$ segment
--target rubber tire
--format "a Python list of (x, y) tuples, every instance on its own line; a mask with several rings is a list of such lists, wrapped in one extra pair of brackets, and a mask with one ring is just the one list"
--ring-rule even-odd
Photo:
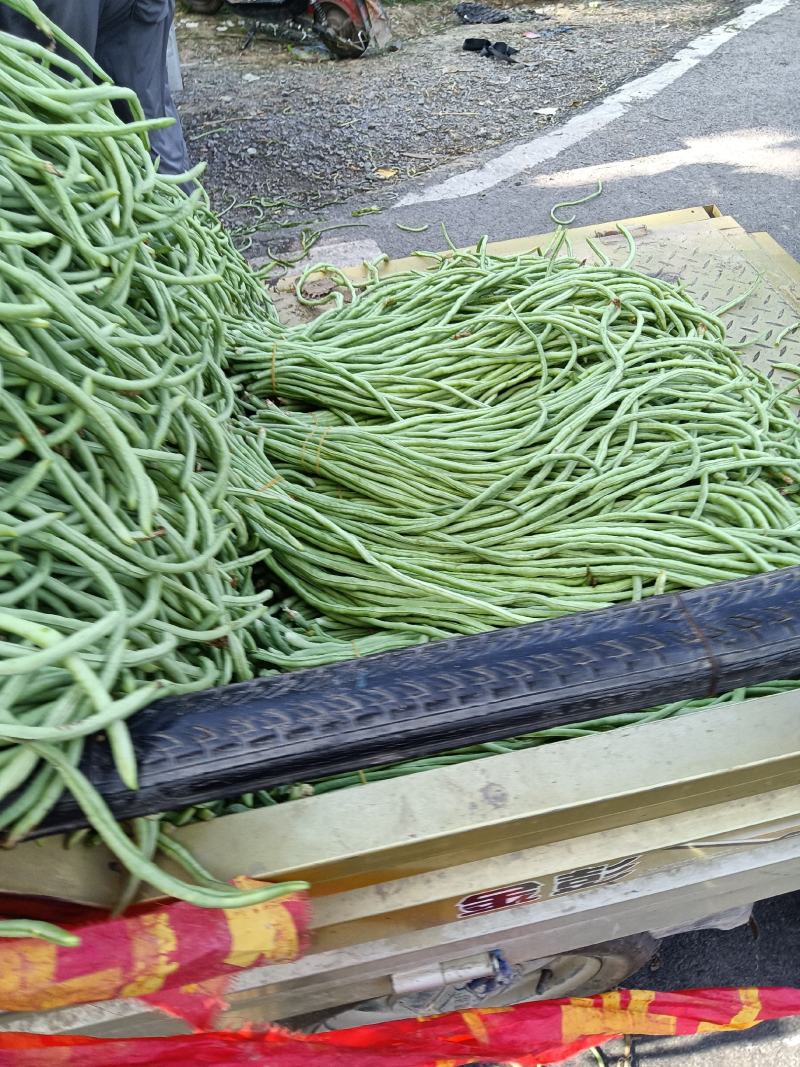
[[(624, 981), (650, 962), (656, 954), (660, 945), (660, 940), (648, 933), (644, 933), (612, 940), (565, 954), (563, 956), (596, 956), (602, 960), (602, 967), (593, 978), (569, 991), (559, 992), (557, 996), (585, 997), (607, 992), (620, 986)], [(551, 995), (546, 993), (542, 996), (525, 998), (530, 1000), (553, 999)]]
[[(559, 955), (553, 959), (562, 961), (597, 958), (601, 967), (589, 978), (572, 987), (561, 986), (549, 993), (546, 988), (538, 995), (529, 986), (544, 969), (534, 965), (526, 983), (525, 964), (521, 965), (522, 974), (516, 982), (495, 994), (467, 1003), (462, 999), (457, 1004), (436, 1006), (430, 1011), (423, 1007), (422, 1014), (477, 1008), (505, 1007), (522, 1002), (551, 999), (567, 996), (586, 997), (613, 990), (650, 961), (658, 950), (661, 942), (646, 932), (609, 941)], [(396, 1019), (412, 1018), (419, 1014), (418, 1005), (406, 1005), (403, 997), (384, 997), (279, 1021), (288, 1028), (314, 1033), (343, 1029)]]
[(183, 0), (184, 6), (193, 13), (205, 15), (215, 15), (221, 8), (224, 0)]

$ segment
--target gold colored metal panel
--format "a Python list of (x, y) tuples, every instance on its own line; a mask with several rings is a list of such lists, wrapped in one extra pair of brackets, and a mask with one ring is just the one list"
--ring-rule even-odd
[[(571, 840), (757, 796), (800, 783), (800, 732), (796, 728), (800, 696), (790, 693), (714, 708), (691, 715), (416, 774), (411, 790), (408, 779), (395, 779), (223, 818), (182, 829), (177, 835), (220, 878), (242, 873), (272, 879), (301, 875), (310, 877), (324, 923), (337, 921), (324, 898), (343, 904), (349, 893), (467, 864), (483, 864), (484, 877), (475, 869), (477, 890), (496, 884), (486, 865), (492, 858), (549, 846), (563, 850)], [(43, 865), (52, 871), (47, 890), (62, 897), (101, 905), (111, 903), (119, 891), (119, 879), (111, 870), (112, 857), (102, 847), (64, 852), (59, 839), (44, 839), (0, 854), (0, 884), (6, 891), (37, 894)], [(732, 828), (747, 809), (731, 804)], [(384, 911), (397, 910), (387, 895)], [(647, 841), (636, 852), (653, 850)]]
[(526, 849), (509, 849), (486, 859), (442, 866), (437, 870), (394, 879), (314, 901), (315, 952), (371, 939), (449, 922), (461, 914), (460, 905), (480, 890), (534, 882), (537, 902), (563, 895), (565, 881), (571, 893), (584, 892), (597, 884), (590, 877), (584, 887), (579, 879), (564, 879), (565, 873), (603, 867), (619, 872), (611, 881), (622, 881), (680, 863), (693, 864), (715, 851), (719, 856), (752, 846), (757, 826), (781, 820), (781, 828), (763, 837), (764, 842), (800, 834), (800, 783), (745, 798), (735, 805), (727, 801), (659, 817), (644, 813), (641, 819), (616, 828), (574, 835)]

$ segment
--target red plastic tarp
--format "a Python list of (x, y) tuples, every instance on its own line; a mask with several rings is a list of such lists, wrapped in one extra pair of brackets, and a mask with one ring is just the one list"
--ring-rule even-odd
[(523, 1067), (559, 1062), (581, 1050), (623, 1034), (677, 1035), (748, 1029), (764, 1020), (800, 1014), (800, 988), (715, 988), (662, 993), (643, 990), (623, 990), (590, 998), (573, 998), (522, 1004), (508, 1008), (480, 1009), (377, 1025), (313, 1036), (292, 1034), (280, 1029), (209, 1032), (176, 1037), (118, 1040), (11, 1033), (0, 1034), (0, 1067), (185, 1067), (186, 1063), (198, 1067), (306, 1067), (313, 1062), (314, 1067), (458, 1067), (475, 1062), (515, 1063)]
[[(310, 908), (305, 894), (295, 894), (281, 899), (239, 909), (206, 910), (176, 901), (140, 908), (123, 917), (111, 920), (102, 913), (85, 922), (64, 924), (82, 939), (77, 947), (63, 947), (30, 938), (0, 940), (0, 1011), (39, 1011), (123, 997), (157, 998), (158, 1005), (199, 1023), (210, 1018), (215, 1001), (222, 997), (229, 977), (244, 968), (296, 959), (306, 948)], [(233, 880), (241, 888), (256, 888), (266, 883), (243, 877)], [(213, 979), (204, 990), (197, 990), (197, 984)]]

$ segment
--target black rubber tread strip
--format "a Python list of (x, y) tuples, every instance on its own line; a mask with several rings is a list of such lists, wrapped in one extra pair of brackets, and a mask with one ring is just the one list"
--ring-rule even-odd
[[(120, 820), (289, 782), (313, 780), (325, 775), (397, 761), (608, 714), (636, 711), (661, 703), (725, 692), (743, 685), (800, 675), (800, 566), (759, 576), (559, 619), (422, 645), (395, 652), (223, 687), (198, 694), (163, 700), (136, 714), (129, 724), (140, 767), (140, 788), (135, 793), (125, 788), (114, 771), (107, 743), (95, 738), (88, 744), (82, 767)], [(71, 800), (62, 800), (39, 832), (51, 833), (84, 826), (83, 816)]]

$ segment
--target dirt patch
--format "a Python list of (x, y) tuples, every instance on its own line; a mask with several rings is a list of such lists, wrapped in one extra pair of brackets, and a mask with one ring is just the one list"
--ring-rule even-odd
[[(176, 22), (185, 86), (179, 104), (193, 158), (208, 160), (206, 184), (213, 202), (248, 246), (253, 228), (286, 235), (307, 219), (310, 210), (357, 195), (365, 205), (382, 203), (395, 184), (467, 155), (522, 139), (564, 120), (611, 89), (653, 67), (706, 27), (722, 21), (741, 5), (730, 0), (590, 0), (580, 3), (542, 3), (534, 9), (501, 2), (515, 21), (487, 26), (463, 26), (452, 12), (453, 0), (423, 0), (387, 8), (399, 46), (396, 52), (347, 61), (331, 60), (322, 49), (272, 40), (260, 35), (242, 52), (248, 22), (225, 12), (214, 17), (180, 14)], [(520, 50), (513, 64), (461, 50), (467, 36), (501, 40)], [(276, 248), (293, 242), (277, 240)]]

